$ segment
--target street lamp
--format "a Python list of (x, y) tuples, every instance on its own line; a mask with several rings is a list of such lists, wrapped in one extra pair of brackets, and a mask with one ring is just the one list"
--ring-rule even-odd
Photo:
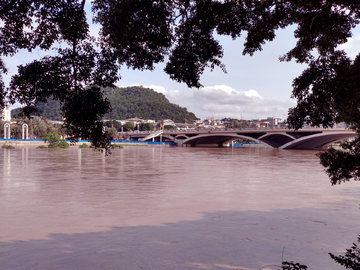
[(273, 111), (273, 127), (272, 127), (274, 130), (275, 126), (275, 111), (277, 110), (276, 107)]
[(184, 119), (184, 126), (186, 131), (186, 124), (187, 126), (186, 119), (186, 115), (188, 114), (185, 114)]
[(246, 111), (241, 111), (241, 130), (243, 127), (243, 123), (242, 114)]

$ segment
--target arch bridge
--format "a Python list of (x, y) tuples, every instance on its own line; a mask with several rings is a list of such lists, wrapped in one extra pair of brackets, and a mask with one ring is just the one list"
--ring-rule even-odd
[[(356, 132), (345, 128), (330, 128), (326, 129), (322, 128), (305, 128), (300, 130), (278, 129), (235, 129), (213, 130), (181, 130), (165, 131), (154, 139), (158, 140), (178, 142), (180, 145), (196, 147), (196, 146), (225, 147), (229, 145), (232, 141), (240, 139), (246, 139), (263, 144), (271, 148), (288, 149), (294, 149), (313, 150), (321, 148), (329, 144), (342, 140), (352, 138), (357, 136)], [(149, 132), (140, 132), (142, 133), (129, 134), (134, 140), (138, 140), (149, 135)]]

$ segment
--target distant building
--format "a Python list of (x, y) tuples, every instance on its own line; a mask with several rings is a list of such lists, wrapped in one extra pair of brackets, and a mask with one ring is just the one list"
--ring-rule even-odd
[(267, 120), (268, 123), (269, 121), (269, 125), (272, 126), (272, 127), (277, 126), (278, 119), (273, 117), (268, 117)]
[(168, 119), (164, 119), (163, 121), (164, 127), (166, 125), (170, 125), (175, 126), (175, 124), (173, 120)]
[[(201, 120), (197, 120), (193, 121), (193, 123), (197, 126), (204, 124), (203, 123), (203, 121)], [(191, 122), (190, 120), (187, 122)]]
[(148, 120), (144, 120), (144, 123), (155, 124), (156, 122), (157, 121), (150, 119), (146, 119)]
[(214, 119), (212, 118), (208, 118), (204, 120), (203, 123), (204, 125), (208, 125), (213, 126), (214, 124)]
[(0, 115), (0, 119), (4, 121), (11, 121), (11, 109), (10, 105), (5, 105), (5, 106)]

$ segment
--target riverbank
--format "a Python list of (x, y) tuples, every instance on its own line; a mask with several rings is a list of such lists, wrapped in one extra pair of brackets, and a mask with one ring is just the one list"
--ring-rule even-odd
[(47, 145), (47, 143), (45, 141), (41, 140), (7, 140), (1, 139), (0, 142), (0, 146), (3, 147), (6, 145), (12, 146), (15, 147), (19, 147), (36, 146), (40, 146)]
[[(17, 139), (0, 139), (0, 147), (7, 145), (14, 147), (18, 147), (39, 146), (44, 146), (49, 144), (44, 141), (39, 139), (31, 139), (27, 140)], [(173, 142), (163, 142), (141, 141), (113, 141), (112, 143), (123, 146), (178, 146), (178, 144)], [(235, 143), (232, 145), (230, 144), (226, 147), (243, 148), (270, 148), (264, 144), (256, 143)], [(91, 143), (85, 140), (79, 140), (79, 142), (73, 144), (69, 141), (66, 141), (72, 146), (79, 146), (85, 143), (86, 144), (91, 145)]]
[[(45, 141), (37, 139), (24, 140), (20, 139), (9, 139), (11, 140), (0, 139), (0, 147), (7, 145), (15, 147), (19, 147), (38, 146), (44, 146), (48, 144)], [(129, 141), (113, 141), (114, 144), (124, 146), (145, 146), (152, 145), (157, 146), (174, 145), (167, 142), (151, 142)], [(83, 140), (81, 140), (75, 144), (71, 144), (71, 146), (79, 146), (84, 143), (90, 145), (91, 143), (87, 141)], [(66, 141), (70, 144), (72, 142), (68, 141)]]

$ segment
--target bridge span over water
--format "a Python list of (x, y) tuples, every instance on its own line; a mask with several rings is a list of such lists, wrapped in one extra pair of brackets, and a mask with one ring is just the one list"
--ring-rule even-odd
[(271, 148), (288, 149), (301, 149), (312, 150), (321, 148), (329, 144), (342, 140), (355, 137), (357, 132), (343, 128), (330, 128), (326, 129), (322, 128), (305, 128), (300, 130), (280, 129), (224, 129), (218, 130), (214, 129), (210, 130), (173, 130), (161, 132), (162, 131), (153, 132), (154, 136), (152, 137), (150, 132), (127, 133), (134, 140), (144, 140), (171, 141), (176, 142), (180, 145), (196, 147), (197, 146), (224, 147), (228, 146), (233, 141), (240, 139), (246, 139), (263, 144)]

